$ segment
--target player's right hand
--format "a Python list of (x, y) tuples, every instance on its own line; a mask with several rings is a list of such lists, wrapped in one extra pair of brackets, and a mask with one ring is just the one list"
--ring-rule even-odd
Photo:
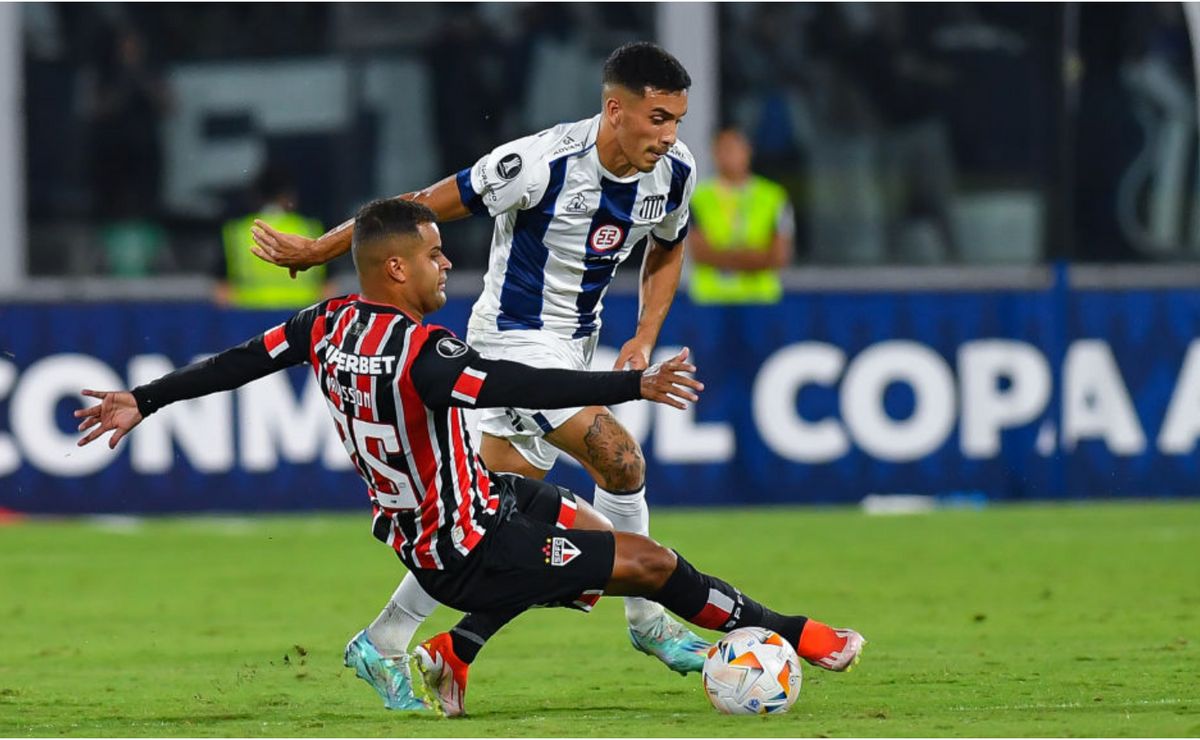
[(251, 229), (251, 236), (256, 245), (250, 249), (255, 255), (267, 262), (289, 269), (290, 276), (294, 278), (297, 273), (322, 263), (314, 257), (313, 246), (316, 240), (301, 236), (280, 231), (260, 219), (255, 219), (255, 225)]
[(697, 367), (687, 362), (689, 351), (685, 346), (677, 355), (665, 361), (652, 365), (644, 371), (641, 380), (641, 394), (642, 398), (681, 409), (687, 409), (687, 401), (694, 402), (698, 401), (698, 393), (704, 389), (704, 385), (689, 375), (695, 373)]
[(81, 394), (101, 400), (100, 404), (73, 412), (75, 417), (84, 419), (78, 426), (78, 431), (92, 430), (76, 444), (81, 447), (91, 443), (108, 431), (114, 431), (109, 440), (109, 449), (114, 449), (121, 439), (144, 419), (131, 392), (123, 391), (99, 391), (84, 389)]

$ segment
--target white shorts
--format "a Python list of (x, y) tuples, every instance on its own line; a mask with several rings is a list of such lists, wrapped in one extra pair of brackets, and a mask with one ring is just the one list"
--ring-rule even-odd
[[(589, 337), (569, 340), (545, 331), (533, 330), (498, 331), (468, 327), (467, 343), (486, 359), (509, 360), (540, 368), (555, 368), (579, 370), (589, 370), (598, 339), (598, 331)], [(547, 410), (516, 408), (493, 408), (480, 410), (479, 432), (507, 439), (530, 464), (542, 470), (550, 470), (561, 451), (543, 439), (544, 435), (557, 428), (581, 411), (581, 407)]]

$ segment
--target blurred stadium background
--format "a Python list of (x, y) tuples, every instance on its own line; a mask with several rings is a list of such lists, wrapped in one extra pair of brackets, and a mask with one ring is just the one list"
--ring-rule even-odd
[[(718, 124), (736, 122), (753, 142), (755, 170), (785, 185), (798, 218), (793, 262), (782, 274), (787, 295), (773, 307), (694, 306), (682, 288), (661, 340), (664, 346), (692, 345), (710, 389), (699, 407), (687, 414), (627, 404), (620, 415), (646, 444), (656, 502), (718, 504), (858, 501), (869, 494), (928, 494), (965, 500), (1195, 495), (1200, 428), (1200, 212), (1193, 46), (1185, 4), (1157, 4), (382, 4), (0, 4), (0, 471), (0, 507), (17, 512), (139, 512), (360, 507), (362, 500), (305, 373), (266, 380), (233, 396), (200, 401), (155, 417), (117, 456), (100, 447), (76, 450), (71, 415), (79, 385), (129, 386), (259, 331), (279, 315), (213, 304), (224, 223), (250, 210), (254, 181), (266, 167), (289, 173), (301, 212), (331, 227), (369, 198), (404, 192), (462, 168), (499, 143), (552, 124), (595, 114), (600, 63), (613, 47), (629, 39), (658, 39), (683, 60), (695, 80), (682, 136), (710, 175), (710, 139)], [(485, 262), (489, 221), (474, 218), (444, 230), (456, 266), (451, 304), (437, 320), (461, 332)], [(637, 260), (619, 272), (609, 297), (601, 364), (634, 325)], [(587, 491), (583, 472), (564, 463), (557, 478)], [(333, 281), (350, 291), (354, 281), (345, 264), (332, 266)]]

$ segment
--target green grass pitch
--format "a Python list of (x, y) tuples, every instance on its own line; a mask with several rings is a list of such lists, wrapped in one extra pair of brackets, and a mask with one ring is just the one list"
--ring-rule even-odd
[[(1076, 736), (1200, 736), (1200, 502), (1010, 506), (899, 517), (869, 517), (851, 509), (657, 510), (652, 521), (657, 538), (773, 607), (860, 629), (870, 640), (860, 667), (842, 676), (805, 666), (802, 695), (790, 714), (774, 717), (724, 717), (708, 707), (698, 676), (678, 677), (627, 646), (619, 600), (606, 599), (590, 616), (567, 610), (535, 610), (500, 632), (473, 667), (465, 720), (385, 712), (375, 694), (340, 664), (343, 644), (380, 609), (404, 571), (396, 559), (369, 536), (367, 515), (99, 522), (28, 522), (0, 530), (0, 736)], [(456, 615), (443, 608), (421, 634), (448, 627)]]

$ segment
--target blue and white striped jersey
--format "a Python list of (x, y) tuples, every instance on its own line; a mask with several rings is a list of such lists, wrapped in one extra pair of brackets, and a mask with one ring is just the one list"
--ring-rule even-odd
[(540, 329), (568, 338), (586, 337), (599, 330), (602, 299), (616, 269), (637, 244), (652, 236), (666, 247), (678, 244), (687, 233), (688, 203), (695, 186), (695, 162), (685, 145), (678, 141), (651, 172), (620, 178), (608, 172), (599, 161), (595, 146), (601, 116), (560, 125), (498, 147), (456, 177), (462, 200), (475, 214), (488, 214), (496, 220), (483, 292), (473, 308), (471, 326), (496, 330)]

